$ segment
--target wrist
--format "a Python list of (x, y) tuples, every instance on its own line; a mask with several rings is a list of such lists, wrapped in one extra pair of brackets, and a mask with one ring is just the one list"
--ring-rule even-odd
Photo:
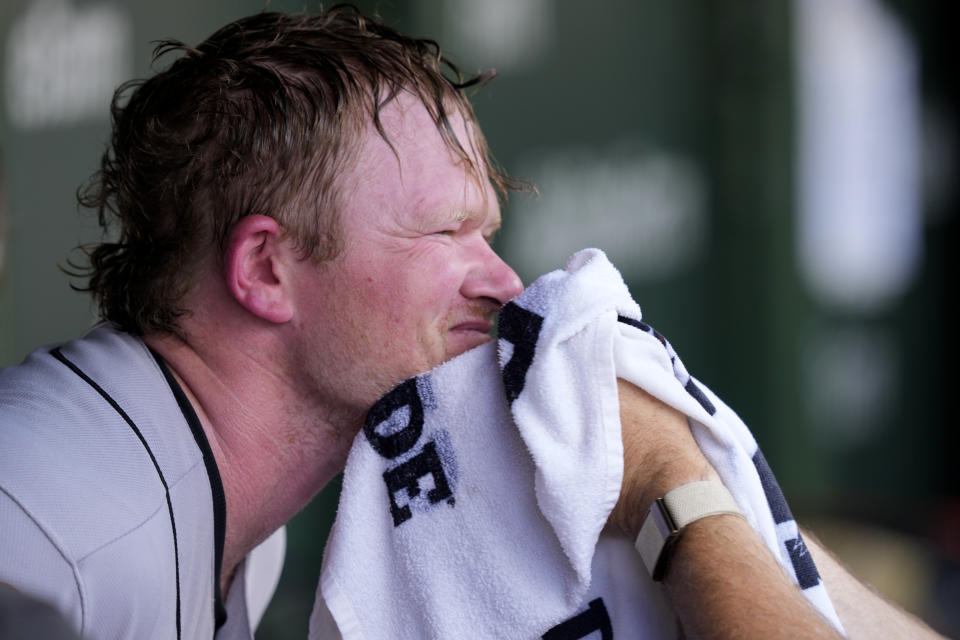
[(648, 513), (657, 499), (665, 496), (669, 491), (687, 484), (704, 481), (713, 481), (720, 482), (719, 476), (697, 449), (697, 456), (687, 460), (682, 456), (676, 456), (658, 465), (653, 460), (637, 466), (642, 469), (655, 469), (654, 472), (642, 475), (626, 469), (621, 489), (620, 502), (612, 520), (631, 540), (638, 535)]
[(687, 483), (670, 490), (661, 498), (655, 500), (649, 510), (634, 545), (655, 582), (662, 580), (669, 565), (671, 553), (688, 527), (706, 518), (716, 516), (733, 515), (742, 517), (742, 513), (729, 491), (721, 482), (712, 480)]

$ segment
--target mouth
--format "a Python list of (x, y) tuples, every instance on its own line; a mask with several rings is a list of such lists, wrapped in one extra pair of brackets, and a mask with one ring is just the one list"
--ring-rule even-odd
[(492, 329), (493, 323), (486, 320), (471, 320), (456, 324), (448, 330), (455, 333), (480, 333), (488, 335)]
[(453, 325), (448, 331), (446, 343), (447, 357), (451, 358), (493, 340), (490, 333), (494, 324), (490, 321), (481, 319), (473, 319)]

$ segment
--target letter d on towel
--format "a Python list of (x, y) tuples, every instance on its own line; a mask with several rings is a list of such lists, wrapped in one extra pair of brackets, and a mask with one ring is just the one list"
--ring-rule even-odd
[[(367, 415), (364, 426), (364, 432), (371, 445), (381, 456), (392, 459), (408, 451), (416, 444), (422, 433), (424, 421), (424, 409), (417, 390), (416, 379), (411, 378), (398, 385), (379, 400), (371, 409)], [(396, 421), (404, 419), (396, 413), (406, 407), (410, 408), (403, 428), (397, 429)], [(387, 433), (381, 433), (381, 425), (387, 425)]]

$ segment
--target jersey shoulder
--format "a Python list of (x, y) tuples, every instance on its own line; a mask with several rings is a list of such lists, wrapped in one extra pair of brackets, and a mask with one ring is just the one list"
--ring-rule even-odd
[[(0, 370), (0, 536), (0, 580), (55, 602), (77, 628), (98, 637), (109, 630), (95, 625), (111, 624), (111, 608), (135, 619), (162, 616), (157, 620), (144, 620), (148, 627), (165, 628), (166, 608), (146, 605), (173, 601), (177, 596), (173, 511), (182, 512), (183, 535), (207, 538), (210, 516), (210, 489), (199, 449), (156, 360), (139, 339), (101, 325), (78, 340), (33, 352), (21, 365)], [(199, 535), (191, 520), (200, 521)]]

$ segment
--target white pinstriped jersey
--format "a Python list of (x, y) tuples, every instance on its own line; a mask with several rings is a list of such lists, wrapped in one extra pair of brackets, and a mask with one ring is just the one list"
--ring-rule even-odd
[(219, 474), (197, 417), (166, 367), (139, 339), (100, 324), (83, 337), (55, 348), (36, 349), (21, 365), (0, 371), (0, 581), (53, 603), (84, 638), (200, 638), (249, 637), (273, 593), (283, 560), (283, 528), (251, 554), (236, 577), (227, 603), (228, 621), (216, 632), (224, 616), (216, 580), (222, 553), (225, 508)]

